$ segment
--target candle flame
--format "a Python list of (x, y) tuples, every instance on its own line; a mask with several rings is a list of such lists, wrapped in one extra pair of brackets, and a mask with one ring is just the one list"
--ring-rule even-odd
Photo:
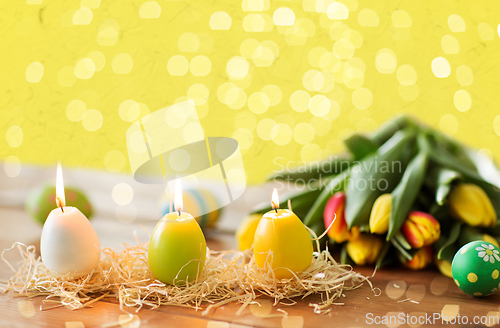
[(65, 198), (64, 187), (62, 171), (61, 165), (59, 162), (57, 167), (56, 186), (56, 203), (58, 207), (60, 207), (63, 212), (64, 212), (63, 208), (65, 205)]
[(180, 214), (181, 211), (183, 207), (182, 189), (181, 182), (180, 178), (179, 177), (175, 182), (175, 191), (174, 195), (175, 199), (174, 206), (176, 211)]
[(272, 208), (277, 211), (277, 210), (279, 207), (279, 198), (278, 193), (276, 187), (273, 191), (272, 196)]

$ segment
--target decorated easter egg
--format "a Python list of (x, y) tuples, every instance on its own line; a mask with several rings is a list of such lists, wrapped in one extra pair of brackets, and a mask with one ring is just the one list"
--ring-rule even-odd
[(500, 287), (500, 249), (491, 243), (480, 240), (471, 242), (463, 246), (455, 255), (452, 262), (452, 272), (453, 278), (456, 284), (461, 290), (470, 295), (477, 296), (485, 296), (496, 292)]
[[(38, 222), (43, 225), (52, 210), (57, 207), (56, 204), (55, 186), (50, 184), (33, 190), (28, 196), (25, 202), (25, 211)], [(87, 197), (84, 192), (76, 188), (70, 187), (65, 187), (65, 194), (66, 206), (72, 206), (79, 209), (89, 220), (93, 214), (93, 209)]]
[[(214, 228), (221, 214), (221, 209), (219, 208), (218, 201), (214, 194), (205, 189), (199, 188), (194, 189), (188, 189), (183, 191), (184, 208), (194, 217), (202, 229)], [(161, 216), (170, 213), (170, 201), (168, 197), (162, 196), (160, 203)], [(175, 213), (175, 207), (173, 209)]]

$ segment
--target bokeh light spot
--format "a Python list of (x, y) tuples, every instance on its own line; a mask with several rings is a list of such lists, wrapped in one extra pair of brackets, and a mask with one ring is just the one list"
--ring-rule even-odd
[(70, 101), (66, 107), (66, 115), (69, 120), (74, 122), (78, 122), (82, 120), (84, 118), (86, 111), (86, 106), (85, 104), (82, 100), (76, 99)]
[(6, 134), (6, 141), (9, 147), (16, 148), (18, 147), (22, 144), (24, 135), (22, 130), (21, 127), (17, 126), (12, 126), (7, 129)]
[(410, 15), (406, 11), (402, 10), (397, 10), (392, 14), (391, 19), (392, 22), (395, 28), (408, 28), (412, 26), (412, 20)]
[(434, 74), (437, 78), (445, 78), (449, 76), (451, 72), (451, 67), (448, 61), (443, 57), (436, 57), (432, 62), (431, 67)]
[(268, 97), (265, 93), (261, 92), (254, 92), (248, 99), (248, 106), (251, 111), (256, 114), (261, 114), (267, 111), (269, 107), (270, 103), (270, 101)]
[(451, 35), (444, 35), (441, 40), (441, 44), (443, 51), (447, 54), (456, 54), (458, 53), (460, 48), (458, 40), (453, 36)]
[(478, 33), (480, 37), (483, 41), (486, 41), (493, 40), (494, 36), (494, 31), (492, 27), (487, 23), (483, 23), (485, 22), (478, 24)]
[(44, 66), (39, 62), (33, 62), (27, 66), (25, 73), (25, 77), (28, 82), (33, 83), (38, 83), (42, 78), (44, 74)]
[(249, 148), (250, 148), (253, 143), (253, 138), (254, 140), (253, 133), (248, 129), (243, 127), (239, 127), (241, 128), (237, 128), (233, 133), (231, 137), (238, 141), (238, 143), (241, 149), (245, 150)]
[(227, 12), (221, 11), (217, 11), (212, 14), (210, 18), (209, 23), (210, 27), (214, 30), (226, 30), (230, 29), (232, 21), (230, 16)]
[(456, 68), (456, 77), (459, 84), (463, 86), (468, 86), (472, 84), (474, 79), (474, 75), (472, 70), (466, 65), (462, 65)]
[(81, 7), (74, 12), (72, 19), (72, 23), (75, 25), (89, 25), (91, 22), (93, 18), (93, 14), (91, 10), (89, 8), (85, 7)]
[(133, 66), (133, 60), (130, 55), (129, 55), (125, 53), (120, 53), (114, 57), (111, 63), (112, 70), (117, 74), (127, 74), (132, 70)]
[(471, 104), (472, 102), (470, 94), (465, 90), (459, 90), (455, 93), (454, 98), (454, 102), (455, 106), (460, 112), (464, 112), (469, 110), (471, 108)]
[(410, 65), (409, 64), (405, 64), (400, 66), (397, 71), (397, 78), (400, 84), (406, 86), (410, 86), (415, 84), (417, 80), (417, 73), (415, 69)]
[(354, 55), (355, 49), (354, 45), (348, 40), (344, 39), (340, 39), (334, 43), (333, 50), (334, 55), (338, 58), (341, 59), (348, 59), (352, 57)]
[(86, 111), (84, 116), (82, 120), (82, 124), (84, 128), (88, 131), (92, 132), (96, 131), (101, 128), (101, 127), (103, 123), (103, 117), (99, 110), (94, 109), (90, 109)]
[(161, 13), (161, 6), (155, 1), (148, 1), (143, 3), (139, 9), (139, 16), (144, 19), (155, 19), (160, 17)]
[(277, 125), (275, 121), (271, 119), (267, 118), (263, 118), (257, 125), (257, 129), (256, 127), (257, 134), (260, 138), (266, 141), (267, 141), (271, 140), (273, 136), (272, 135), (271, 133), (276, 125)]
[(205, 56), (201, 55), (199, 55), (192, 58), (192, 59), (189, 66), (191, 73), (195, 76), (205, 76), (209, 74), (211, 70), (211, 62), (209, 58)]
[(128, 204), (132, 201), (134, 194), (132, 187), (128, 184), (126, 183), (118, 183), (113, 187), (112, 192), (112, 198), (116, 204), (121, 205), (123, 206)]
[(393, 73), (396, 69), (397, 65), (397, 57), (395, 53), (391, 49), (385, 48), (378, 51), (376, 56), (376, 60), (375, 64), (378, 71), (383, 74), (389, 74)]
[(448, 17), (448, 25), (449, 27), (452, 32), (463, 32), (466, 30), (466, 26), (465, 22), (462, 17), (456, 14), (453, 14)]
[(96, 9), (99, 8), (100, 4), (101, 4), (101, 0), (81, 0), (80, 3), (80, 7), (87, 7), (92, 9)]
[(269, 106), (274, 106), (278, 105), (281, 101), (282, 97), (282, 93), (280, 88), (276, 85), (271, 84), (264, 86), (261, 90), (261, 92), (265, 94), (268, 97), (269, 101)]
[(352, 96), (352, 102), (355, 107), (361, 109), (366, 109), (370, 107), (372, 105), (373, 101), (373, 94), (369, 89), (361, 87), (353, 91)]
[(7, 156), (4, 161), (4, 171), (7, 177), (14, 178), (20, 175), (22, 166), (20, 161), (18, 157), (16, 156), (10, 155), (12, 156)]
[(181, 76), (186, 74), (189, 68), (189, 63), (185, 57), (181, 55), (176, 55), (172, 57), (168, 61), (167, 65), (167, 69), (170, 74), (174, 76)]
[(231, 58), (228, 62), (226, 67), (226, 71), (229, 77), (233, 79), (243, 79), (248, 73), (249, 69), (249, 65), (248, 61), (244, 58), (242, 57), (236, 56)]
[(195, 34), (190, 32), (186, 32), (181, 35), (178, 39), (178, 47), (181, 52), (197, 52), (200, 46), (200, 41), (199, 37)]
[(391, 282), (390, 280), (386, 286), (385, 291), (388, 297), (394, 300), (398, 299), (404, 295), (406, 291), (407, 287), (407, 285), (405, 281), (401, 280), (392, 280)]
[(105, 56), (100, 52), (98, 51), (91, 51), (87, 56), (88, 60), (89, 59), (94, 63), (95, 67), (95, 71), (101, 71), (103, 68), (105, 64), (106, 60)]
[(443, 318), (443, 320), (448, 322), (450, 321), (455, 322), (457, 315), (459, 315), (459, 305), (449, 304), (445, 304), (447, 305), (444, 305), (441, 311), (441, 318)]
[(326, 96), (322, 95), (314, 95), (310, 100), (309, 105), (309, 109), (311, 113), (315, 116), (320, 117), (327, 115), (330, 110), (330, 101)]
[(285, 7), (281, 7), (277, 9), (276, 9), (273, 15), (273, 21), (275, 25), (280, 26), (291, 26), (294, 24), (295, 20), (295, 15), (292, 9)]
[(91, 59), (87, 58), (82, 58), (77, 62), (75, 66), (74, 71), (75, 76), (79, 79), (89, 79), (94, 75), (96, 68), (94, 63)]
[(135, 121), (138, 117), (140, 113), (140, 108), (139, 104), (135, 101), (130, 99), (123, 101), (119, 106), (118, 110), (120, 118), (126, 122), (131, 122)]
[(107, 19), (99, 26), (98, 30), (97, 39), (97, 43), (102, 46), (111, 46), (115, 45), (118, 39), (120, 28), (119, 24), (115, 20), (111, 19)]
[(345, 4), (340, 2), (334, 1), (328, 5), (326, 12), (327, 12), (327, 14), (328, 18), (333, 19), (340, 20), (344, 20), (348, 18), (349, 14), (349, 10)]
[(494, 130), (497, 136), (500, 136), (500, 115), (499, 115), (495, 117), (493, 124)]

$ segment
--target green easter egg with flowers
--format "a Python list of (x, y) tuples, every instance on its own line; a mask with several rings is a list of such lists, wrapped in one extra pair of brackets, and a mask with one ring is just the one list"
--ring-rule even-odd
[(479, 240), (471, 242), (463, 246), (455, 255), (452, 262), (452, 273), (454, 281), (461, 290), (470, 295), (477, 296), (485, 296), (495, 293), (500, 287), (500, 249), (491, 243)]

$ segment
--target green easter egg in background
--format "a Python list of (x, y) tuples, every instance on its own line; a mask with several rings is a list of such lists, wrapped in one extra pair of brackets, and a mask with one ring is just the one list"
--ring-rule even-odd
[[(51, 211), (56, 208), (55, 193), (55, 185), (46, 185), (42, 187), (32, 190), (25, 201), (25, 209), (28, 214), (38, 222), (43, 225)], [(93, 214), (93, 209), (87, 197), (84, 192), (76, 188), (69, 187), (65, 187), (65, 196), (66, 206), (72, 206), (78, 208), (89, 220)]]
[(465, 245), (456, 253), (452, 262), (452, 272), (453, 278), (456, 284), (461, 290), (470, 295), (477, 296), (485, 296), (496, 292), (500, 287), (500, 249), (491, 243), (480, 240), (471, 242)]

